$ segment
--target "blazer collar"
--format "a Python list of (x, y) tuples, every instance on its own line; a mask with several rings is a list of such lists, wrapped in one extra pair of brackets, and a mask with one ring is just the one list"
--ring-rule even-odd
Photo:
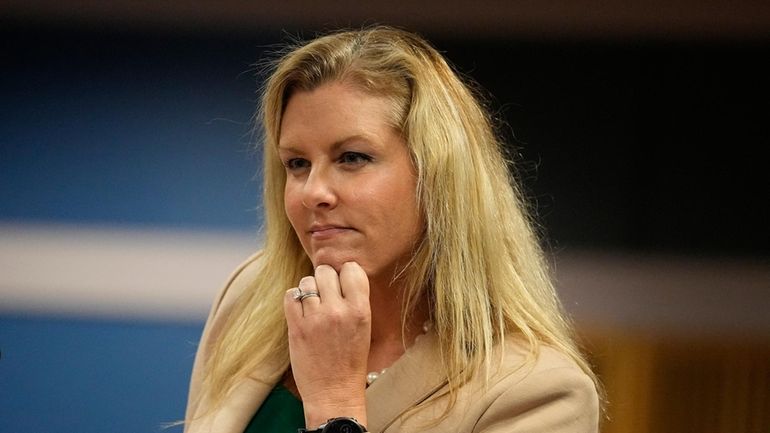
[(368, 429), (372, 432), (381, 432), (399, 418), (404, 412), (425, 400), (436, 392), (447, 383), (440, 354), (437, 336), (433, 332), (429, 332), (417, 338), (414, 344), (369, 387), (366, 392), (367, 406)]

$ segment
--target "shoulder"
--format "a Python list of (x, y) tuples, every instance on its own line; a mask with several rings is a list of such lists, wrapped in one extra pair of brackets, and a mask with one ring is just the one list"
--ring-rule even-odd
[(188, 397), (188, 404), (186, 414), (186, 419), (191, 419), (199, 402), (204, 373), (204, 367), (210, 355), (213, 344), (219, 335), (232, 308), (238, 300), (253, 284), (261, 268), (261, 252), (257, 252), (242, 262), (230, 275), (215, 296), (198, 345), (192, 369)]
[(210, 347), (219, 336), (234, 307), (239, 303), (242, 296), (251, 290), (255, 289), (254, 284), (261, 270), (262, 255), (261, 251), (254, 254), (245, 260), (232, 272), (214, 298), (208, 317), (206, 321), (199, 345), (198, 355), (206, 360)]
[(598, 432), (599, 407), (598, 394), (593, 380), (568, 356), (550, 346), (542, 345), (534, 358), (528, 357), (528, 349), (520, 339), (511, 339), (506, 342), (504, 354), (498, 369), (493, 373), (489, 387), (484, 397), (487, 405), (474, 430), (479, 431), (531, 431), (570, 432)]
[(214, 299), (208, 319), (209, 321), (221, 311), (229, 309), (238, 298), (251, 287), (261, 269), (261, 262), (262, 252), (258, 251), (242, 262), (228, 277)]
[[(424, 387), (433, 395), (427, 400), (416, 400), (427, 402), (417, 411), (409, 414), (386, 428), (387, 432), (421, 431), (425, 432), (502, 433), (544, 432), (555, 433), (597, 433), (599, 422), (599, 402), (596, 388), (593, 381), (570, 357), (551, 347), (542, 345), (535, 355), (531, 355), (528, 345), (520, 339), (510, 338), (502, 345), (489, 370), (477, 371), (470, 380), (451, 393), (445, 381), (441, 388)], [(423, 376), (412, 375), (400, 380), (410, 382), (402, 385), (400, 395), (413, 396), (410, 389), (433, 376), (436, 356), (419, 358)]]

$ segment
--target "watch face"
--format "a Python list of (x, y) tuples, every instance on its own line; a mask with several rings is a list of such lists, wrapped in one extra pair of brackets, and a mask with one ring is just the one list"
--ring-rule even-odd
[(338, 418), (329, 421), (323, 429), (323, 433), (364, 433), (365, 429), (358, 423), (355, 420), (346, 418)]

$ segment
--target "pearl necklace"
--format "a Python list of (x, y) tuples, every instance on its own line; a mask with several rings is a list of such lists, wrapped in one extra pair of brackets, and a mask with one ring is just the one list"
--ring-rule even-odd
[[(374, 371), (367, 373), (366, 378), (366, 382), (368, 388), (371, 384), (375, 381), (388, 369), (386, 368), (378, 372)], [(422, 327), (422, 333), (415, 338), (415, 341), (422, 335), (426, 334), (430, 329), (431, 325), (431, 321), (426, 321)]]

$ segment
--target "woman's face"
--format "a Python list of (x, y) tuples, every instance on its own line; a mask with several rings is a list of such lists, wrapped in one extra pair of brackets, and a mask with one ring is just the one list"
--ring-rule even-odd
[(279, 141), (279, 155), (286, 168), (285, 211), (306, 252), (314, 266), (328, 263), (338, 271), (344, 262), (355, 261), (363, 267), (370, 279), (388, 279), (407, 263), (423, 231), (423, 221), (416, 202), (416, 176), (407, 146), (397, 130), (388, 124), (389, 99), (368, 94), (344, 83), (333, 82), (309, 91), (298, 91), (290, 97), (282, 119)]

